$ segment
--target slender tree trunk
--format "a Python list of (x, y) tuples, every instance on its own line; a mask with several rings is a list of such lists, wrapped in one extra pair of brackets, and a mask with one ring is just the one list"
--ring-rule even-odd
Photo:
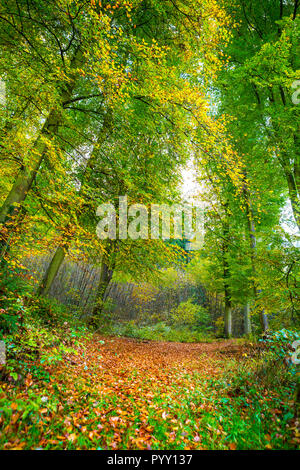
[(40, 135), (36, 141), (31, 151), (32, 157), (30, 164), (30, 167), (23, 166), (20, 171), (11, 190), (3, 204), (0, 210), (0, 223), (5, 223), (7, 219), (14, 214), (18, 210), (17, 206), (24, 201), (31, 187), (37, 172), (45, 155), (47, 147), (46, 143), (43, 141), (43, 137), (55, 134), (59, 124), (59, 113), (53, 109), (50, 114), (44, 125)]
[(102, 258), (100, 276), (93, 310), (90, 318), (89, 323), (95, 326), (99, 326), (102, 311), (103, 311), (104, 304), (108, 296), (108, 287), (111, 281), (115, 267), (116, 263), (116, 257), (118, 249), (118, 243), (114, 240), (107, 240), (106, 253)]
[(225, 335), (228, 339), (229, 338), (232, 336), (232, 311), (231, 302), (227, 294), (224, 295), (226, 295), (225, 300), (225, 314), (224, 318), (225, 322), (224, 329), (225, 327)]
[[(293, 134), (294, 143), (294, 148), (295, 150), (294, 155), (286, 154), (283, 146), (281, 140), (279, 127), (271, 120), (275, 133), (275, 135), (281, 150), (277, 156), (280, 165), (281, 165), (288, 187), (289, 197), (295, 221), (300, 231), (300, 154), (299, 150), (300, 146), (299, 139), (299, 132)], [(259, 108), (263, 112), (262, 103), (257, 87), (254, 84), (253, 88)], [(276, 100), (272, 88), (269, 88), (269, 95), (270, 103), (276, 106)], [(286, 105), (286, 101), (282, 87), (280, 88), (281, 94), (281, 104), (285, 109)], [(299, 4), (299, 0), (295, 0), (295, 5), (293, 17), (294, 21)], [(295, 161), (292, 165), (291, 161)], [(293, 66), (293, 59), (292, 64)]]
[(223, 225), (223, 259), (224, 284), (225, 311), (224, 316), (224, 322), (225, 336), (229, 339), (232, 335), (232, 310), (231, 301), (229, 280), (230, 276), (230, 269), (228, 261), (228, 256), (229, 248), (228, 241), (229, 233), (228, 212), (228, 205), (229, 204), (225, 203), (225, 215), (226, 219)]
[(47, 296), (61, 266), (69, 249), (70, 242), (65, 242), (63, 248), (62, 246), (58, 246), (50, 262), (42, 280), (36, 292), (36, 296)]
[(264, 310), (261, 310), (260, 315), (260, 320), (262, 329), (265, 333), (269, 328), (269, 324), (267, 315), (266, 315)]
[(106, 296), (108, 286), (112, 278), (113, 272), (109, 267), (105, 259), (103, 259), (101, 264), (100, 277), (97, 289), (96, 295), (96, 299), (92, 313), (88, 323), (96, 326), (99, 326), (101, 315), (103, 308), (107, 295)]
[(251, 334), (251, 322), (250, 311), (250, 307), (249, 302), (247, 302), (244, 307), (243, 311), (244, 315), (244, 334), (247, 336)]
[(48, 267), (41, 283), (38, 289), (37, 294), (39, 296), (47, 296), (54, 280), (65, 258), (66, 252), (63, 247), (59, 246), (56, 250), (54, 255)]
[[(256, 258), (257, 254), (256, 239), (256, 233), (253, 213), (249, 191), (245, 182), (244, 190), (244, 194), (246, 205), (246, 212), (248, 225), (248, 229), (250, 242), (250, 255), (251, 259), (252, 279), (252, 283), (255, 302), (257, 302), (257, 298), (260, 291), (257, 290), (256, 279), (257, 279), (256, 268)], [(260, 309), (260, 321), (262, 329), (265, 332), (269, 328), (267, 315), (265, 313), (264, 309)], [(246, 180), (246, 173), (244, 176)]]
[[(281, 149), (278, 154), (278, 160), (283, 170), (288, 187), (289, 197), (294, 217), (299, 230), (300, 230), (300, 163), (299, 140), (299, 133), (295, 133), (293, 136), (295, 153), (286, 153), (282, 143), (280, 130), (278, 124), (273, 123), (275, 134)], [(275, 107), (277, 103), (272, 88), (269, 88), (270, 101)], [(283, 97), (284, 93), (281, 87), (281, 103), (285, 109), (286, 105), (286, 101)], [(298, 5), (298, 0), (295, 1)], [(295, 11), (298, 9), (295, 6)]]

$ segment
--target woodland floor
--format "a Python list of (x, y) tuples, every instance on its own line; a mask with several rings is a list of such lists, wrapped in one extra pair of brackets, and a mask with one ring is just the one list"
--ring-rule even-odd
[(18, 391), (12, 389), (12, 385), (6, 385), (1, 397), (9, 408), (2, 416), (2, 429), (1, 448), (8, 449), (202, 449), (295, 448), (294, 433), (286, 430), (286, 423), (280, 425), (281, 417), (288, 409), (276, 392), (258, 394), (250, 390), (249, 396), (234, 394), (224, 379), (224, 371), (232, 361), (244, 360), (245, 348), (233, 340), (196, 344), (144, 341), (122, 338), (94, 336), (77, 347), (78, 354), (65, 356), (64, 361), (47, 368), (47, 376), (41, 378), (39, 374), (29, 373)]

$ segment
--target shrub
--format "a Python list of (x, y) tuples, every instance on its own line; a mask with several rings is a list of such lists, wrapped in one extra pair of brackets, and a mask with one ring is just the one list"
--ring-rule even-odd
[(29, 295), (29, 289), (24, 282), (19, 272), (13, 272), (6, 267), (0, 274), (0, 335), (16, 333), (22, 326), (24, 319), (25, 308), (23, 299)]
[(196, 318), (198, 311), (198, 306), (192, 303), (192, 299), (188, 299), (187, 301), (183, 302), (182, 302), (173, 310), (171, 315), (172, 323), (175, 325), (195, 326), (196, 322)]
[(199, 329), (204, 330), (212, 329), (212, 323), (210, 314), (204, 306), (198, 305), (198, 309), (197, 311), (195, 321), (196, 319), (196, 325)]
[(300, 335), (295, 331), (284, 329), (282, 329), (277, 331), (268, 333), (261, 339), (258, 341), (261, 343), (265, 350), (272, 352), (273, 356), (279, 359), (281, 359), (292, 363), (293, 347), (293, 343), (300, 340)]
[(192, 297), (186, 301), (182, 302), (172, 311), (171, 318), (172, 323), (175, 327), (184, 326), (202, 330), (206, 331), (211, 328), (211, 319), (209, 314), (205, 307), (198, 305), (194, 303)]
[(73, 315), (71, 316), (69, 312), (65, 306), (54, 299), (43, 297), (32, 297), (28, 303), (29, 304), (30, 314), (32, 317), (37, 319), (41, 324), (46, 325), (52, 326), (56, 325), (57, 326), (62, 324), (67, 321), (72, 322), (70, 321), (75, 320)]
[(254, 345), (253, 356), (240, 363), (232, 385), (233, 390), (237, 390), (242, 386), (247, 390), (251, 384), (256, 383), (261, 387), (266, 388), (284, 388), (295, 389), (297, 384), (297, 366), (292, 359), (294, 352), (292, 343), (300, 338), (299, 333), (292, 331), (283, 329), (278, 331), (268, 333)]
[(5, 334), (12, 334), (17, 332), (22, 326), (24, 319), (24, 307), (21, 299), (17, 298), (6, 298), (5, 307), (0, 309), (0, 336), (3, 336)]

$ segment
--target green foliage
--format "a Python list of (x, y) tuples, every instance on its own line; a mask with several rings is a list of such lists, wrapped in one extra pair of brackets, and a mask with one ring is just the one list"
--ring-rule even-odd
[(173, 267), (169, 267), (160, 271), (159, 276), (160, 277), (156, 280), (155, 285), (157, 285), (160, 287), (166, 287), (171, 288), (180, 285), (181, 281), (180, 276), (178, 270)]
[(54, 299), (50, 299), (45, 297), (37, 297), (32, 294), (32, 287), (17, 273), (13, 272), (5, 277), (0, 286), (0, 294), (1, 292), (0, 303), (1, 307), (0, 312), (0, 336), (20, 333), (32, 322), (42, 326), (50, 326), (57, 327), (62, 326), (66, 321), (74, 326), (79, 323), (77, 316), (66, 307)]
[(174, 325), (195, 326), (198, 319), (198, 314), (200, 314), (200, 310), (199, 306), (194, 304), (192, 299), (188, 299), (188, 300), (179, 304), (177, 308), (173, 310), (171, 318)]
[(215, 392), (215, 411), (217, 415), (221, 414), (226, 434), (225, 441), (233, 443), (234, 449), (281, 449), (290, 448), (287, 442), (291, 433), (291, 429), (295, 413), (293, 406), (293, 397), (295, 390), (295, 381), (291, 379), (285, 366), (276, 364), (256, 357), (242, 361), (232, 360), (227, 363), (227, 368), (221, 378), (212, 380), (210, 385)]
[[(80, 324), (76, 316), (65, 307), (55, 300), (42, 297), (37, 298), (30, 293), (30, 289), (25, 289), (23, 283), (16, 285), (9, 280), (5, 285), (2, 301), (5, 308), (1, 309), (0, 339), (4, 341), (6, 346), (6, 357), (7, 361), (1, 372), (0, 377), (5, 380), (12, 381), (23, 381), (26, 373), (30, 373), (42, 379), (47, 378), (49, 374), (44, 370), (44, 365), (63, 361), (66, 354), (75, 353), (74, 346), (78, 342), (77, 338), (83, 335), (89, 335), (87, 328)], [(12, 290), (15, 285), (17, 290)]]
[(115, 335), (135, 338), (143, 340), (162, 341), (167, 341), (188, 343), (199, 342), (212, 342), (214, 338), (212, 335), (205, 330), (193, 330), (186, 326), (177, 327), (168, 325), (164, 322), (160, 322), (153, 325), (137, 326), (134, 321), (131, 321), (113, 326), (111, 332)]
[[(282, 329), (284, 330), (269, 333), (262, 338), (253, 343), (249, 353), (244, 354), (246, 359), (237, 364), (234, 378), (227, 378), (231, 385), (232, 394), (241, 392), (248, 394), (253, 389), (261, 389), (265, 388), (277, 390), (282, 393), (294, 393), (296, 387), (299, 382), (297, 374), (297, 365), (292, 359), (294, 352), (292, 347), (292, 343), (300, 338), (299, 334), (295, 332)], [(231, 376), (231, 366), (228, 364), (228, 372)]]
[(281, 330), (270, 332), (264, 338), (259, 340), (265, 349), (270, 352), (273, 357), (277, 360), (283, 361), (285, 358), (285, 362), (290, 365), (290, 373), (296, 374), (296, 364), (293, 362), (291, 357), (293, 353), (293, 343), (300, 340), (299, 332), (285, 329), (281, 329)]
[(109, 334), (112, 328), (114, 320), (113, 313), (115, 306), (114, 302), (108, 297), (103, 304), (101, 311), (101, 315), (99, 319), (98, 314), (94, 317), (90, 315), (87, 317), (86, 322), (97, 331), (100, 331), (105, 334)]
[(30, 315), (45, 325), (57, 327), (65, 322), (70, 322), (75, 325), (76, 321), (76, 316), (65, 306), (54, 299), (49, 298), (41, 296), (42, 297), (31, 297), (29, 304)]
[(196, 320), (196, 327), (200, 330), (207, 330), (212, 329), (212, 322), (211, 317), (206, 307), (202, 306), (203, 305), (198, 305), (198, 309), (196, 315), (195, 322)]
[(171, 315), (171, 320), (174, 326), (178, 327), (182, 326), (186, 327), (190, 327), (204, 331), (211, 329), (211, 319), (209, 314), (207, 310), (204, 306), (195, 304), (193, 298), (189, 298), (188, 300), (179, 304), (177, 308), (174, 309)]
[[(10, 443), (32, 448), (41, 440), (45, 446), (90, 448), (103, 441), (106, 446), (143, 446), (146, 430), (154, 447), (187, 449), (198, 444), (209, 449), (290, 448), (293, 425), (292, 397), (299, 385), (292, 343), (300, 338), (297, 332), (299, 294), (298, 237), (285, 232), (291, 211), (293, 228), (300, 227), (300, 198), (299, 109), (291, 97), (299, 78), (299, 1), (211, 0), (109, 2), (68, 0), (0, 0), (0, 79), (5, 87), (5, 103), (0, 103), (1, 178), (0, 199), (0, 338), (7, 346), (7, 363), (0, 371), (5, 391), (0, 393), (1, 421), (5, 429), (0, 438), (4, 448), (9, 430)], [(224, 353), (232, 346), (237, 359), (226, 360), (226, 371), (214, 351), (207, 363), (200, 358), (191, 374), (192, 353), (186, 357), (186, 370), (180, 361), (161, 378), (168, 366), (164, 359), (155, 370), (156, 356), (150, 364), (154, 375), (146, 375), (144, 363), (138, 382), (138, 368), (125, 369), (132, 359), (121, 338), (122, 359), (108, 347), (105, 360), (97, 356), (100, 343), (80, 321), (78, 312), (46, 297), (66, 255), (94, 266), (101, 264), (100, 283), (90, 323), (106, 334), (136, 338), (142, 341), (213, 342), (212, 319), (225, 310), (226, 336), (231, 337), (230, 325), (243, 324), (240, 306), (251, 307), (251, 334), (268, 331), (267, 318), (272, 331), (256, 344), (225, 342)], [(95, 233), (97, 207), (104, 202), (112, 203), (119, 221), (118, 196), (127, 194), (128, 204), (172, 204), (180, 201), (181, 169), (192, 156), (197, 181), (201, 186), (201, 203), (206, 204), (204, 245), (194, 256), (186, 251), (186, 240), (156, 240), (151, 238), (100, 240)], [(117, 322), (113, 302), (103, 300), (112, 280), (134, 284), (131, 294), (141, 308), (141, 322)], [(169, 294), (188, 285), (190, 297), (171, 311), (173, 299), (151, 318), (143, 304), (151, 304), (160, 288)], [(21, 264), (49, 251), (58, 247), (38, 289), (38, 297), (32, 293), (34, 283), (43, 273), (30, 274)], [(76, 289), (71, 285), (69, 295), (76, 301), (83, 290), (92, 290), (88, 269)], [(217, 338), (224, 335), (224, 317), (214, 320)], [(172, 349), (196, 351), (199, 346), (172, 345)], [(62, 366), (71, 358), (75, 373)], [(26, 436), (27, 441), (18, 439), (20, 429)], [(105, 384), (100, 394), (94, 383)], [(86, 345), (93, 351), (87, 362)], [(113, 425), (101, 432), (112, 417)], [(150, 347), (142, 362), (148, 362)], [(139, 383), (138, 395), (131, 392)], [(250, 332), (250, 320), (244, 330)], [(111, 375), (110, 366), (118, 367)]]
[(219, 337), (223, 337), (224, 335), (224, 323), (225, 325), (224, 318), (221, 316), (215, 320), (216, 336)]
[(21, 328), (24, 321), (25, 308), (24, 305), (24, 299), (30, 295), (31, 287), (23, 280), (21, 273), (17, 270), (11, 270), (5, 267), (1, 273), (0, 282), (0, 338), (2, 334), (16, 333)]

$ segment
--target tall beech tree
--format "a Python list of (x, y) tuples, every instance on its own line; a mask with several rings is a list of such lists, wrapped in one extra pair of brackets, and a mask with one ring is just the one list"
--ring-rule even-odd
[[(225, 0), (223, 4), (237, 26), (232, 31), (233, 35), (225, 51), (229, 58), (228, 67), (223, 70), (218, 81), (221, 99), (226, 105), (226, 113), (248, 122), (248, 130), (255, 129), (257, 138), (263, 139), (265, 144), (265, 153), (260, 156), (268, 167), (278, 167), (285, 180), (289, 198), (296, 223), (300, 229), (299, 209), (300, 199), (299, 187), (300, 171), (299, 136), (298, 128), (299, 118), (299, 106), (293, 101), (293, 96), (296, 91), (294, 87), (299, 79), (299, 55), (297, 51), (299, 40), (299, 0), (278, 1), (268, 0), (262, 2), (255, 0), (234, 2)], [(245, 132), (244, 137), (249, 138)]]

